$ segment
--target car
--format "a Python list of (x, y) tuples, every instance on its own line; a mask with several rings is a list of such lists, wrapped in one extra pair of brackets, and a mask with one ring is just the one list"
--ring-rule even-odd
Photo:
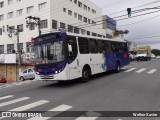
[(129, 57), (131, 61), (137, 60), (136, 59), (136, 55), (129, 53)]
[(160, 56), (156, 56), (157, 59), (160, 59)]
[(7, 83), (7, 82), (6, 78), (0, 75), (0, 83)]
[(34, 70), (30, 69), (27, 69), (25, 70), (19, 74), (19, 80), (24, 81), (30, 79), (30, 80), (34, 80), (35, 78), (35, 74)]

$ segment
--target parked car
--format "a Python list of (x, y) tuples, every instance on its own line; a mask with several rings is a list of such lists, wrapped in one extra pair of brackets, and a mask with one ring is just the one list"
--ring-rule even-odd
[(6, 83), (7, 82), (6, 78), (0, 75), (0, 83)]
[(27, 69), (25, 70), (19, 74), (19, 80), (23, 81), (28, 79), (33, 80), (35, 79), (35, 74), (34, 70), (30, 69)]

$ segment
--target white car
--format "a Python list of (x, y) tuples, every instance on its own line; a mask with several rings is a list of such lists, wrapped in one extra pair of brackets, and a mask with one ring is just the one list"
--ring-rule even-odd
[(129, 53), (129, 57), (131, 61), (137, 60), (136, 59), (136, 55)]
[(33, 80), (35, 79), (35, 72), (31, 69), (27, 69), (25, 70), (19, 74), (19, 80), (23, 81), (28, 79)]

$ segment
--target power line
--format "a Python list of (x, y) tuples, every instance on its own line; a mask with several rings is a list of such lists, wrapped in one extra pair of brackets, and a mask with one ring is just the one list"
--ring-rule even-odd
[[(138, 17), (145, 15), (146, 15), (154, 13), (159, 12), (160, 10), (156, 11), (155, 11), (143, 14), (139, 15), (133, 16), (129, 18), (128, 17), (126, 18), (115, 20), (118, 21), (119, 21), (133, 18)], [(99, 24), (95, 24), (98, 25), (99, 25), (103, 24), (104, 20), (100, 20), (102, 21), (96, 21), (96, 23), (103, 22)], [(96, 25), (93, 25), (89, 26), (82, 27), (80, 28), (85, 28), (94, 26)], [(106, 21), (106, 20), (105, 19), (105, 21)]]
[[(155, 1), (142, 5), (135, 7), (132, 9), (141, 7), (146, 6), (152, 4), (154, 4), (158, 2), (160, 2), (159, 0)], [(109, 14), (110, 15), (117, 14), (122, 12), (126, 12), (126, 10), (123, 10), (121, 11)], [(99, 17), (94, 18), (91, 20), (97, 19), (103, 17), (101, 16)], [(77, 23), (72, 24), (72, 25), (82, 23), (84, 22), (79, 22)], [(125, 16), (127, 15), (121, 15), (123, 16), (118, 16), (120, 17)], [(103, 7), (102, 8), (102, 9), (106, 7), (107, 6)], [(87, 25), (88, 25), (88, 24), (87, 23)]]
[(146, 19), (139, 21), (131, 23), (118, 26), (117, 25), (118, 28), (126, 26), (134, 25), (135, 24), (144, 22), (155, 18), (160, 17), (160, 15), (159, 15)]

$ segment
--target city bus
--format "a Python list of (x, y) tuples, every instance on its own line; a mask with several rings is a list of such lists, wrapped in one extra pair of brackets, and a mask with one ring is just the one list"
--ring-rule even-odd
[(125, 41), (106, 38), (95, 37), (91, 36), (77, 34), (65, 32), (53, 32), (55, 33), (50, 33), (44, 34), (35, 38), (34, 37), (35, 67), (34, 69), (38, 80), (49, 81), (62, 81), (73, 80), (79, 78), (81, 78), (82, 83), (83, 82), (87, 82), (89, 79), (91, 75), (102, 73), (109, 71), (113, 71), (119, 72), (121, 67), (128, 65), (130, 61), (129, 58), (127, 43)]

